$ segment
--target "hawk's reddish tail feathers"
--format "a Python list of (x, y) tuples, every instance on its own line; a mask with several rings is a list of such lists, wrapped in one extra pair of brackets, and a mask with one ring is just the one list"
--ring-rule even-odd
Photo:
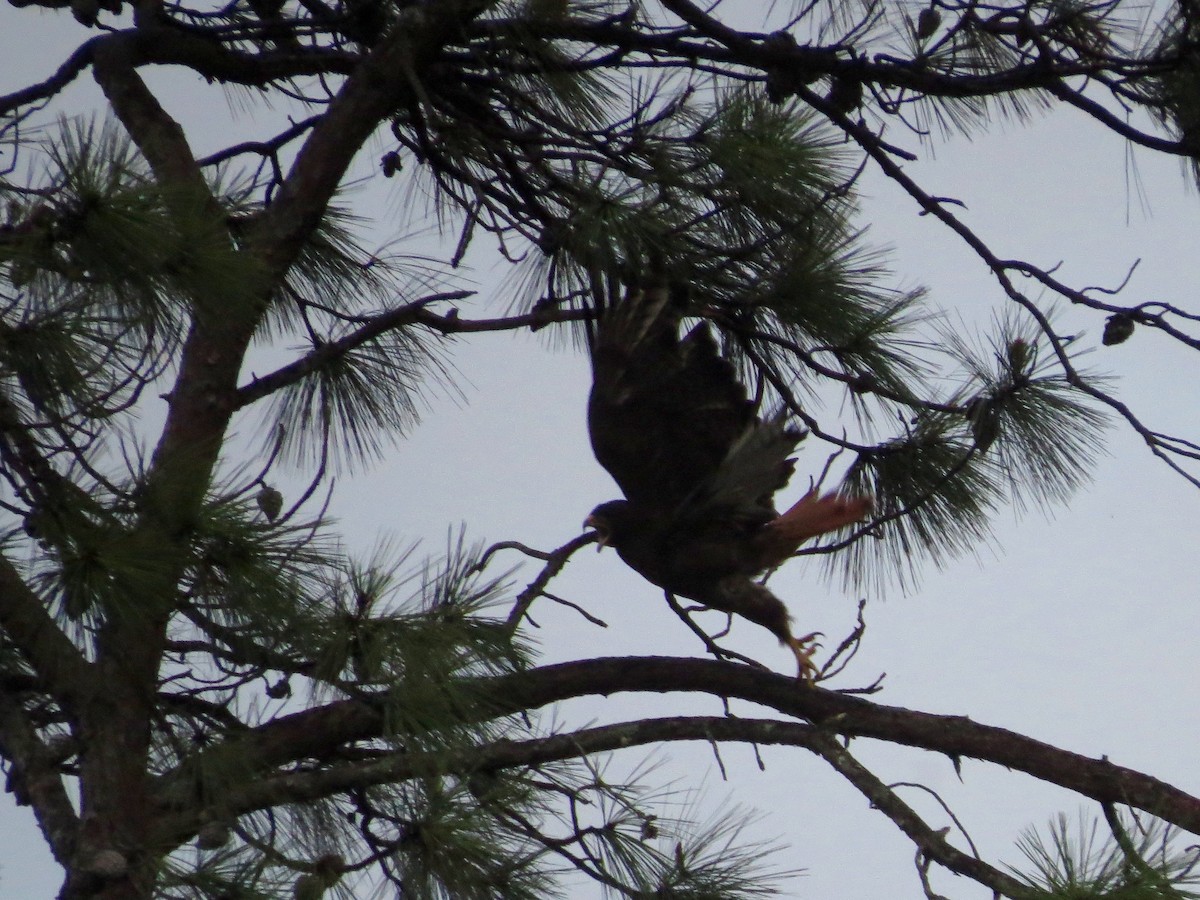
[(773, 567), (782, 563), (806, 540), (860, 521), (870, 513), (873, 504), (870, 497), (849, 497), (832, 494), (820, 496), (814, 488), (786, 511), (767, 524), (761, 534), (763, 556), (766, 567)]

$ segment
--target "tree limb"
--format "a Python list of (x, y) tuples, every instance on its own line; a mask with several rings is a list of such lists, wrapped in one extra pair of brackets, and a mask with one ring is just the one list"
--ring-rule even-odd
[(76, 711), (92, 679), (91, 666), (79, 650), (61, 630), (47, 611), (41, 598), (32, 592), (8, 559), (0, 556), (0, 630), (18, 649), (45, 689), (68, 711)]
[[(635, 692), (707, 694), (717, 698), (746, 700), (822, 726), (826, 731), (852, 737), (867, 737), (936, 752), (955, 758), (966, 757), (1001, 765), (1103, 802), (1118, 802), (1143, 810), (1194, 833), (1200, 833), (1200, 798), (1138, 771), (1062, 749), (1004, 729), (973, 722), (966, 717), (939, 715), (879, 704), (866, 699), (799, 684), (794, 678), (735, 663), (670, 657), (626, 657), (560, 663), (472, 683), (470, 689), (485, 697), (490, 715), (500, 717), (579, 697)], [(263, 774), (274, 767), (326, 752), (344, 743), (380, 738), (384, 733), (386, 704), (347, 700), (281, 717), (216, 746), (160, 780), (159, 797), (184, 804), (193, 781), (185, 773), (194, 765), (221, 765), (218, 757), (228, 756), (249, 777)]]
[(52, 763), (49, 751), (18, 703), (7, 692), (0, 691), (0, 756), (9, 761), (9, 789), (19, 805), (30, 805), (55, 860), (66, 867), (75, 853), (79, 822), (59, 771)]
[(949, 843), (943, 831), (933, 829), (891, 789), (860, 763), (833, 737), (822, 729), (816, 729), (808, 745), (866, 797), (873, 807), (879, 809), (910, 838), (922, 854), (957, 874), (964, 875), (1014, 900), (1044, 900), (1045, 893), (1021, 883), (975, 856), (963, 852)]

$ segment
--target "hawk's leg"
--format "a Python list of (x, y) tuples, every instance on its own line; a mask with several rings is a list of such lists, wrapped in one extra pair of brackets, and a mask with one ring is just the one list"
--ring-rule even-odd
[(814, 683), (820, 670), (813, 661), (812, 657), (820, 645), (815, 640), (823, 634), (820, 632), (814, 632), (799, 638), (790, 635), (784, 642), (793, 652), (798, 662), (798, 678), (806, 684)]

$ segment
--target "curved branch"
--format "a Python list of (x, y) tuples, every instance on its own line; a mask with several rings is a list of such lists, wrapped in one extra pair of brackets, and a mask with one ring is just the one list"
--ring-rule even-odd
[(879, 809), (909, 837), (922, 855), (937, 862), (957, 874), (964, 875), (1014, 900), (1045, 898), (1045, 893), (1023, 884), (975, 856), (963, 852), (950, 844), (943, 831), (933, 829), (891, 789), (860, 763), (834, 737), (817, 730), (808, 745), (866, 797), (873, 807)]
[(48, 78), (43, 81), (6, 95), (0, 97), (0, 114), (8, 113), (27, 105), (54, 97), (78, 77), (91, 63), (94, 46), (105, 37), (99, 36), (86, 41), (73, 51), (64, 63)]
[(1119, 802), (1142, 809), (1193, 833), (1200, 833), (1200, 799), (1144, 773), (1055, 747), (1009, 730), (977, 723), (963, 716), (947, 716), (893, 707), (827, 690), (801, 686), (793, 678), (727, 662), (661, 657), (601, 659), (552, 665), (499, 678), (492, 687), (501, 711), (510, 713), (568, 699), (630, 691), (711, 693), (715, 697), (743, 699), (822, 725), (826, 730), (853, 737), (868, 737), (937, 752), (952, 757), (967, 757), (1002, 765), (1097, 800)]
[[(696, 716), (648, 719), (581, 729), (577, 731), (520, 741), (500, 740), (478, 747), (440, 752), (394, 753), (382, 758), (330, 767), (321, 771), (291, 772), (254, 780), (221, 796), (221, 811), (235, 816), (284, 803), (299, 803), (347, 791), (423, 777), (535, 766), (610, 751), (665, 742), (704, 741), (738, 742), (815, 748), (812, 742), (817, 729), (809, 725), (765, 719)], [(173, 840), (185, 840), (202, 819), (202, 809), (190, 809), (173, 823)]]
[(189, 193), (211, 205), (213, 200), (193, 154), (183, 129), (165, 110), (137, 72), (133, 53), (134, 43), (126, 40), (106, 40), (94, 44), (93, 75), (115, 112), (163, 186), (186, 187)]
[[(467, 689), (486, 700), (489, 713), (495, 719), (571, 699), (628, 692), (690, 693), (757, 703), (788, 716), (817, 723), (827, 731), (851, 737), (865, 737), (932, 751), (954, 758), (967, 757), (1004, 766), (1101, 802), (1117, 802), (1138, 808), (1193, 833), (1200, 833), (1200, 799), (1144, 773), (1050, 745), (1009, 730), (977, 723), (965, 717), (934, 714), (879, 704), (863, 698), (801, 685), (793, 678), (734, 663), (671, 657), (625, 657), (569, 662), (467, 683)], [(207, 751), (160, 781), (159, 797), (186, 804), (193, 782), (186, 774), (195, 765), (219, 765), (228, 756), (248, 778), (305, 757), (317, 756), (343, 743), (378, 738), (384, 733), (386, 702), (348, 700), (278, 718)]]
[[(979, 859), (954, 848), (941, 833), (934, 830), (826, 732), (817, 726), (766, 719), (697, 716), (656, 718), (581, 729), (574, 732), (520, 741), (498, 741), (482, 747), (446, 752), (398, 753), (379, 759), (333, 767), (321, 771), (285, 774), (256, 781), (222, 796), (220, 814), (232, 817), (285, 803), (301, 803), (382, 784), (418, 778), (452, 775), (467, 776), (474, 772), (532, 767), (593, 754), (669, 742), (735, 742), (769, 745), (803, 747), (824, 758), (906, 833), (925, 855), (952, 870), (1017, 900), (1041, 895)], [(172, 840), (180, 842), (190, 837), (204, 820), (204, 809), (192, 809), (172, 823)]]

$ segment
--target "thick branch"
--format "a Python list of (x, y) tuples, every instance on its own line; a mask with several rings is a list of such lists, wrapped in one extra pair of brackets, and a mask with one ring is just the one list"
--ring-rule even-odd
[(95, 44), (93, 73), (95, 78), (112, 106), (113, 110), (133, 139), (163, 186), (186, 187), (211, 201), (208, 190), (181, 126), (164, 109), (137, 73), (131, 53), (131, 43), (122, 41), (108, 41)]
[(0, 753), (9, 763), (9, 785), (19, 805), (30, 805), (54, 858), (65, 867), (75, 853), (79, 822), (60, 774), (52, 763), (49, 752), (18, 703), (4, 692), (0, 692)]
[[(1200, 834), (1200, 799), (1141, 772), (1055, 747), (1002, 728), (976, 723), (965, 717), (940, 715), (887, 706), (864, 699), (799, 684), (792, 678), (729, 662), (661, 657), (604, 658), (552, 665), (472, 684), (488, 698), (494, 716), (511, 715), (569, 699), (634, 691), (662, 693), (683, 692), (744, 700), (771, 708), (786, 715), (819, 723), (827, 731), (854, 737), (866, 737), (938, 752), (954, 758), (967, 757), (1002, 765), (1102, 802), (1117, 802), (1141, 809), (1191, 832)], [(359, 701), (346, 701), (276, 719), (204, 755), (228, 754), (248, 776), (309, 756), (318, 756), (339, 744), (381, 737), (384, 726), (384, 709)], [(186, 801), (178, 792), (192, 782), (180, 771), (162, 782), (162, 796), (171, 796), (176, 803)]]
[[(381, 759), (333, 767), (319, 772), (290, 773), (260, 780), (222, 796), (219, 814), (232, 817), (285, 803), (301, 803), (382, 784), (445, 775), (467, 776), (476, 772), (531, 767), (593, 754), (668, 742), (732, 742), (803, 747), (825, 758), (914, 841), (924, 855), (1011, 898), (1031, 898), (1041, 895), (979, 859), (962, 853), (928, 825), (868, 770), (863, 767), (823, 729), (795, 722), (727, 717), (671, 717), (620, 723), (522, 741), (497, 741), (482, 747), (447, 752), (397, 753)], [(190, 837), (204, 820), (204, 809), (193, 809), (171, 825), (171, 841), (180, 842)]]
[(504, 712), (514, 712), (577, 697), (634, 691), (710, 693), (717, 697), (742, 699), (767, 706), (785, 714), (813, 721), (841, 735), (872, 738), (938, 752), (953, 757), (969, 757), (1002, 765), (1102, 802), (1119, 802), (1141, 809), (1200, 835), (1200, 800), (1153, 777), (1111, 763), (1105, 758), (1095, 759), (1058, 748), (1008, 730), (976, 723), (965, 717), (939, 715), (883, 705), (864, 699), (798, 685), (794, 679), (742, 665), (707, 660), (643, 657), (565, 663), (511, 675), (498, 680), (496, 698)]
[(319, 221), (355, 155), (378, 126), (391, 112), (416, 99), (412, 73), (424, 71), (434, 62), (446, 44), (459, 36), (467, 23), (490, 5), (490, 0), (448, 0), (440, 4), (409, 8), (389, 33), (350, 76), (330, 104), (325, 117), (315, 125), (283, 183), (276, 199), (253, 228), (249, 239), (272, 271), (283, 271), (290, 265), (301, 245)]
[[(481, 747), (441, 752), (397, 753), (376, 760), (334, 766), (320, 771), (291, 773), (256, 780), (221, 797), (221, 812), (232, 816), (286, 803), (300, 803), (366, 787), (424, 777), (536, 766), (586, 755), (665, 742), (697, 741), (746, 742), (764, 745), (811, 747), (815, 728), (803, 724), (765, 719), (718, 717), (671, 717), (620, 723), (527, 740), (516, 741), (500, 740)], [(200, 822), (202, 810), (191, 809), (172, 825), (174, 841), (185, 840)]]
[(23, 658), (39, 679), (41, 687), (67, 710), (77, 710), (83, 692), (91, 680), (90, 666), (81, 653), (59, 628), (38, 596), (30, 590), (21, 576), (7, 559), (0, 557), (0, 630), (20, 651)]

